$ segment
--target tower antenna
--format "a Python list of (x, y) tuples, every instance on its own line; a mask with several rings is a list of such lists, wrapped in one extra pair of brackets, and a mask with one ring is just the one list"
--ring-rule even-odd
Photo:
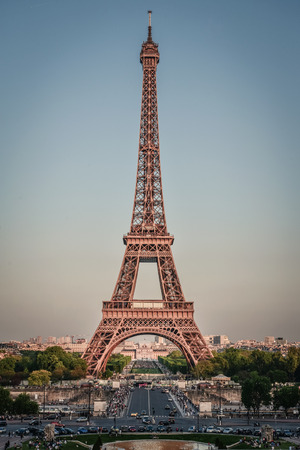
[(152, 32), (151, 21), (151, 17), (152, 11), (150, 10), (148, 11), (149, 17), (148, 33), (148, 41), (152, 41)]

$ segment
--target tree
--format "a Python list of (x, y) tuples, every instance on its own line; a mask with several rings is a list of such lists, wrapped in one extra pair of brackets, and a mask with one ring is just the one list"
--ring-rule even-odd
[(252, 372), (249, 377), (243, 382), (242, 387), (242, 401), (249, 413), (251, 408), (253, 411), (259, 415), (260, 408), (262, 404), (267, 405), (270, 403), (271, 399), (270, 390), (271, 392), (271, 384), (270, 379), (264, 376), (259, 376), (257, 372)]
[(48, 385), (50, 382), (51, 373), (49, 371), (43, 370), (36, 370), (38, 371), (33, 371), (29, 377), (28, 376), (28, 381), (29, 385), (39, 386)]
[(198, 379), (202, 378), (205, 379), (211, 376), (214, 372), (214, 366), (212, 361), (210, 360), (200, 360), (192, 370), (192, 374)]
[(13, 404), (13, 409), (16, 415), (17, 414), (37, 414), (38, 412), (38, 403), (30, 400), (30, 396), (28, 394), (22, 393), (16, 399)]
[(283, 407), (285, 411), (286, 416), (288, 412), (288, 409), (297, 406), (297, 405), (300, 400), (299, 386), (285, 386), (283, 387), (275, 390), (273, 396), (273, 401), (275, 409), (277, 409), (281, 407)]
[(4, 415), (11, 412), (13, 403), (9, 390), (4, 388), (0, 386), (0, 415)]
[(294, 380), (296, 370), (300, 363), (300, 348), (292, 347), (288, 348), (288, 352), (286, 360), (286, 368), (290, 378), (290, 380)]

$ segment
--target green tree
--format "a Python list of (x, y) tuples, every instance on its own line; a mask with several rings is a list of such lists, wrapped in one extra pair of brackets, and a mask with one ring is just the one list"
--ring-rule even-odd
[(297, 405), (300, 400), (299, 387), (297, 386), (283, 386), (282, 388), (278, 389), (275, 390), (273, 394), (273, 399), (274, 407), (277, 409), (281, 407), (283, 407), (287, 416), (288, 412), (288, 409), (297, 406)]
[(33, 371), (29, 377), (28, 376), (28, 381), (29, 385), (35, 386), (39, 386), (48, 385), (50, 382), (51, 373), (49, 371), (43, 370), (36, 370), (38, 371)]
[(4, 415), (11, 412), (13, 403), (9, 390), (4, 388), (0, 386), (0, 415)]
[(286, 360), (286, 368), (289, 375), (290, 380), (293, 381), (295, 377), (295, 373), (300, 363), (300, 348), (292, 347), (288, 348), (288, 352)]
[(30, 400), (30, 396), (28, 394), (22, 393), (17, 397), (13, 403), (13, 409), (15, 414), (37, 414), (38, 412), (38, 403)]
[(16, 357), (6, 357), (0, 360), (0, 381), (2, 385), (7, 385), (13, 381), (15, 374)]
[(258, 372), (252, 372), (248, 378), (243, 382), (242, 387), (242, 401), (249, 413), (252, 408), (255, 414), (256, 412), (259, 416), (260, 407), (261, 409), (262, 404), (266, 405), (270, 404), (271, 398), (270, 392), (271, 390), (271, 383), (268, 377), (258, 375)]
[(214, 368), (214, 364), (212, 360), (200, 360), (192, 370), (192, 373), (194, 377), (198, 379), (202, 378), (205, 379), (211, 377), (214, 372), (215, 366)]

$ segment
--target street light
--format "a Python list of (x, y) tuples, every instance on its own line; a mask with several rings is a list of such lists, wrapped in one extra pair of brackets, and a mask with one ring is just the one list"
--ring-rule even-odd
[(220, 381), (218, 382), (219, 392), (219, 424), (221, 427), (222, 423), (222, 417), (223, 413), (222, 410), (222, 406), (221, 389), (222, 385)]
[(43, 385), (44, 391), (43, 406), (43, 421), (45, 418), (45, 412), (46, 396), (46, 384)]
[(88, 386), (88, 413), (87, 424), (90, 425), (91, 406), (91, 391), (92, 383), (93, 382), (89, 381)]

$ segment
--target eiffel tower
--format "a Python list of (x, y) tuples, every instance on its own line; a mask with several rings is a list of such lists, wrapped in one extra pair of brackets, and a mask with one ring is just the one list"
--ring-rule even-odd
[[(143, 334), (161, 335), (171, 341), (181, 350), (190, 366), (195, 366), (199, 360), (210, 358), (211, 353), (193, 318), (194, 312), (193, 302), (187, 302), (184, 297), (176, 269), (171, 249), (174, 239), (167, 231), (162, 189), (157, 102), (156, 70), (159, 59), (158, 45), (152, 41), (151, 10), (149, 13), (148, 39), (142, 45), (140, 60), (143, 67), (143, 80), (140, 127), (138, 161), (135, 195), (130, 231), (123, 239), (126, 248), (117, 282), (111, 300), (103, 302), (102, 318), (83, 356), (88, 364), (88, 371), (90, 375), (96, 376), (105, 370), (108, 359), (115, 347), (128, 338)], [(139, 264), (145, 262), (157, 264), (162, 300), (138, 300), (133, 298), (138, 274)]]

